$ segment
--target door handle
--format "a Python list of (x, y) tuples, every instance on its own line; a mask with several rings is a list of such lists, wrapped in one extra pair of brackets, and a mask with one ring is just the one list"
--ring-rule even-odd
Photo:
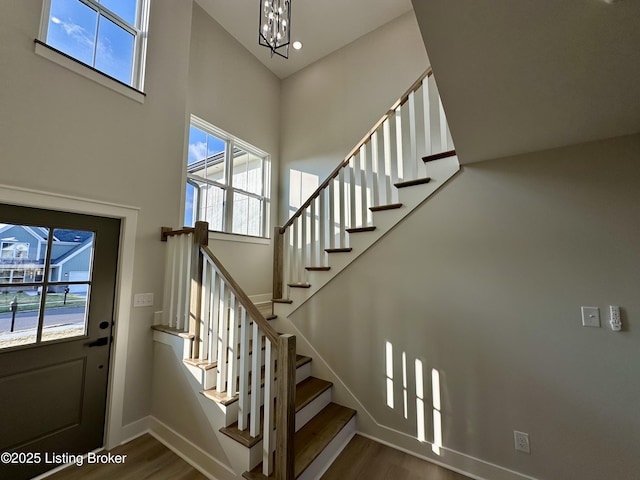
[(92, 342), (86, 343), (85, 346), (92, 347), (104, 346), (108, 344), (109, 337), (102, 337)]

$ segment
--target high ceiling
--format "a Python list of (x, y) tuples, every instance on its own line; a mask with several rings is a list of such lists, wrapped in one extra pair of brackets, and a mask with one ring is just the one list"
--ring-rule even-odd
[(554, 148), (640, 132), (640, 0), (619, 0), (612, 3), (602, 0), (494, 0), (487, 2), (472, 0), (413, 0), (414, 8), (438, 85), (460, 161), (465, 163)]
[(280, 78), (286, 77), (412, 9), (411, 0), (292, 0), (291, 9), (291, 41), (300, 40), (304, 47), (298, 51), (290, 48), (288, 60), (275, 56), (271, 59), (269, 49), (258, 45), (259, 0), (195, 0), (199, 5), (249, 51)]

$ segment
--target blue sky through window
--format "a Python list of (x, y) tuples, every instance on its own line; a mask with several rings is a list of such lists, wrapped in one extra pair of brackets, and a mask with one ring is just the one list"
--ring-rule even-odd
[[(135, 40), (133, 35), (104, 16), (100, 15), (97, 11), (78, 0), (51, 0), (51, 5), (47, 37), (47, 44), (100, 71), (124, 83), (131, 85), (134, 59), (134, 48)], [(137, 0), (101, 0), (101, 4), (134, 25), (137, 8)]]

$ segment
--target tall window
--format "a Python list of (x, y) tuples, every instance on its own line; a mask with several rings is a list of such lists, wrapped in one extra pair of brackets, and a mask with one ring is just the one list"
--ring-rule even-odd
[(268, 237), (270, 196), (269, 188), (270, 178), (270, 164), (269, 155), (192, 115), (189, 138), (189, 147), (187, 159), (187, 182), (185, 212), (185, 225), (191, 226), (198, 220), (208, 221), (210, 229), (223, 232), (260, 237)]
[(138, 89), (142, 89), (143, 73), (143, 60), (145, 45), (147, 16), (149, 0), (45, 0), (42, 27), (40, 38), (49, 46), (121, 82)]

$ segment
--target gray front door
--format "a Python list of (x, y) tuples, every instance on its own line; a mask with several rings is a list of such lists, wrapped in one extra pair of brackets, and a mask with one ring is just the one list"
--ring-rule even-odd
[(18, 480), (30, 478), (69, 461), (70, 455), (83, 454), (103, 446), (107, 389), (120, 225), (120, 220), (107, 218), (4, 205), (0, 205), (0, 456), (0, 478)]

